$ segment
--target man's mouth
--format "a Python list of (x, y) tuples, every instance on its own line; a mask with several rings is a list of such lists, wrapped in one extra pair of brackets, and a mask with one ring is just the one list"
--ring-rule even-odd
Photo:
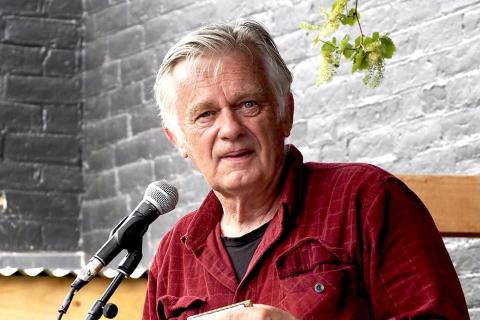
[(242, 150), (237, 150), (229, 152), (226, 153), (221, 156), (221, 159), (232, 160), (241, 159), (246, 158), (253, 154), (253, 150), (247, 149), (240, 149)]

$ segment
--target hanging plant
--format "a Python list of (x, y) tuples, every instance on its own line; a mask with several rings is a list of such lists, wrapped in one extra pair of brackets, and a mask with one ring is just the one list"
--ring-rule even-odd
[[(321, 60), (316, 83), (319, 85), (331, 80), (338, 70), (342, 56), (347, 60), (351, 61), (352, 65), (352, 74), (358, 71), (364, 73), (363, 82), (368, 88), (375, 88), (379, 86), (384, 76), (385, 59), (390, 59), (394, 55), (396, 48), (388, 33), (382, 35), (378, 32), (373, 32), (371, 36), (364, 35), (360, 21), (360, 15), (358, 11), (358, 0), (355, 0), (354, 8), (348, 8), (348, 0), (335, 0), (330, 11), (321, 8), (322, 15), (324, 16), (324, 21), (319, 24), (311, 24), (306, 22), (302, 22), (300, 27), (304, 30), (316, 33), (313, 39), (313, 44), (318, 46), (321, 42), (320, 52)], [(351, 43), (352, 36), (347, 33), (339, 42), (335, 36), (328, 40), (322, 40), (339, 29), (340, 25), (353, 27), (355, 24), (358, 26), (360, 35)]]

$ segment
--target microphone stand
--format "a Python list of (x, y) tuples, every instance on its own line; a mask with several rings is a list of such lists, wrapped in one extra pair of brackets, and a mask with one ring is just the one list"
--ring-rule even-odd
[[(118, 273), (111, 282), (100, 299), (95, 301), (84, 320), (98, 320), (103, 315), (111, 319), (115, 317), (119, 309), (113, 304), (106, 304), (125, 277), (129, 277), (137, 267), (143, 256), (142, 253), (142, 243), (141, 238), (136, 243), (127, 249), (127, 254), (123, 260), (120, 263), (117, 269)], [(105, 308), (110, 306), (114, 308)], [(106, 310), (111, 309), (113, 310)]]

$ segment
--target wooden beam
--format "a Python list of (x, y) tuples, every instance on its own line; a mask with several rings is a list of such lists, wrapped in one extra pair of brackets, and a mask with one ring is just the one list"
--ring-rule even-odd
[(476, 237), (480, 236), (480, 176), (442, 175), (397, 175), (403, 181), (418, 195), (428, 208), (433, 217), (439, 231), (445, 236), (463, 236)]
[[(7, 277), (0, 276), (0, 319), (6, 319), (25, 320), (29, 319), (44, 320), (52, 320), (57, 318), (59, 308), (68, 292), (73, 278), (69, 277), (58, 278), (49, 276), (42, 276), (32, 277), (19, 275)], [(146, 279), (125, 279), (109, 301), (118, 305), (119, 312), (115, 320), (124, 320), (141, 319), (146, 288)], [(63, 316), (62, 320), (83, 320), (94, 301), (100, 298), (112, 279), (97, 277), (75, 295), (67, 314)]]

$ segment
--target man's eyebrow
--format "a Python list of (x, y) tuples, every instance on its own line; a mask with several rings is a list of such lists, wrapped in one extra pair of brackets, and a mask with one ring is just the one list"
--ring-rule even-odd
[(252, 97), (258, 97), (258, 96), (263, 98), (267, 96), (267, 94), (266, 90), (262, 87), (255, 87), (255, 88), (243, 90), (244, 91), (237, 92), (233, 94), (232, 99), (235, 101), (241, 100), (245, 98)]
[[(235, 101), (236, 101), (251, 97), (263, 97), (267, 96), (267, 92), (264, 88), (260, 87), (254, 87), (256, 88), (247, 89), (243, 90), (233, 93), (230, 99), (230, 100)], [(203, 110), (203, 109), (212, 107), (215, 104), (209, 101), (201, 101), (196, 103), (195, 103), (189, 108), (189, 112), (193, 112), (193, 113), (199, 110)]]
[(203, 112), (202, 111), (212, 107), (213, 105), (212, 103), (207, 101), (208, 102), (203, 102), (195, 103), (191, 106), (188, 109), (186, 113), (187, 117), (188, 118), (195, 117), (199, 112)]

